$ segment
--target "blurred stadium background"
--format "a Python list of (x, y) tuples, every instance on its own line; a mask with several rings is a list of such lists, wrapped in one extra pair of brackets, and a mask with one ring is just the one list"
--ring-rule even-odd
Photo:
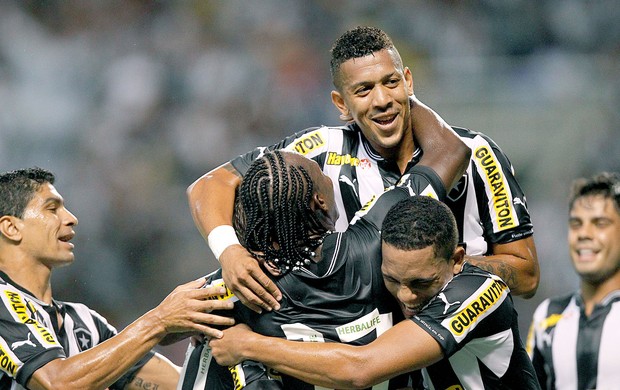
[[(496, 140), (511, 159), (529, 200), (541, 268), (541, 286), (532, 300), (516, 299), (524, 337), (534, 306), (546, 297), (577, 288), (566, 245), (567, 195), (570, 182), (577, 177), (620, 167), (620, 9), (616, 0), (406, 1), (346, 0), (179, 1), (7, 0), (0, 2), (0, 170), (38, 165), (58, 174), (57, 187), (79, 219), (75, 265), (55, 272), (55, 295), (58, 299), (83, 301), (99, 311), (120, 329), (156, 304), (178, 284), (215, 270), (217, 264), (191, 220), (184, 189), (200, 175), (254, 146), (270, 144), (295, 131), (321, 124), (340, 124), (337, 113), (330, 101), (329, 47), (345, 29), (360, 25), (376, 25), (390, 34), (414, 76), (416, 94), (452, 124), (484, 132)], [(163, 349), (172, 360), (181, 364), (186, 343)]]

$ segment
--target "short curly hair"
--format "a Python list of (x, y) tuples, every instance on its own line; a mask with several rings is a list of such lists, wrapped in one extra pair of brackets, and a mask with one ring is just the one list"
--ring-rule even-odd
[[(364, 57), (382, 50), (392, 50), (396, 53), (398, 53), (390, 37), (383, 31), (375, 27), (365, 26), (359, 26), (355, 28), (347, 31), (336, 40), (331, 49), (330, 69), (333, 83), (336, 88), (340, 87), (338, 74), (341, 64), (351, 59)], [(400, 65), (402, 66), (402, 60)]]
[(422, 249), (432, 246), (436, 257), (448, 261), (452, 256), (458, 244), (458, 231), (455, 219), (451, 211), (444, 203), (427, 196), (413, 196), (402, 200), (392, 207), (384, 219), (381, 231), (381, 237), (383, 242), (400, 250), (408, 251)]

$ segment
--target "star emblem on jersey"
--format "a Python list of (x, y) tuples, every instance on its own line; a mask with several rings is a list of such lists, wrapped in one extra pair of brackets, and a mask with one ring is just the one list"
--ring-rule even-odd
[(452, 201), (455, 202), (463, 196), (466, 192), (467, 187), (468, 183), (468, 175), (466, 174), (461, 177), (461, 178), (456, 185), (452, 188), (450, 192), (448, 193), (447, 198)]
[(74, 330), (74, 334), (77, 341), (78, 348), (82, 351), (92, 348), (93, 344), (91, 332), (86, 329), (82, 328), (77, 328)]

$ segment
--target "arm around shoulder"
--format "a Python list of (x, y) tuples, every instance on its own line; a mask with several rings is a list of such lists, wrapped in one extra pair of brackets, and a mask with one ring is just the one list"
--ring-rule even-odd
[(356, 346), (339, 343), (313, 343), (293, 341), (255, 334), (242, 324), (224, 331), (224, 337), (210, 342), (214, 356), (220, 365), (230, 365), (246, 360), (257, 360), (276, 370), (298, 378), (311, 384), (332, 388), (366, 388), (398, 375), (428, 366), (443, 358), (443, 352), (439, 344), (425, 331), (412, 321), (402, 321), (390, 329), (368, 345)]
[(460, 139), (449, 125), (431, 109), (414, 96), (411, 98), (412, 110), (412, 122), (415, 136), (417, 141), (424, 152), (419, 164), (432, 167), (442, 180), (447, 191), (449, 191), (458, 181), (468, 166), (471, 154), (471, 149)]

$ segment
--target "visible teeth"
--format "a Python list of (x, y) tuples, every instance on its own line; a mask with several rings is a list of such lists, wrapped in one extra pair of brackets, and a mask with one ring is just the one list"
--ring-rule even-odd
[(577, 251), (581, 255), (589, 255), (594, 254), (594, 251), (591, 249), (581, 249)]
[(381, 124), (387, 124), (393, 121), (394, 120), (394, 116), (392, 116), (388, 118), (375, 119), (375, 121)]

